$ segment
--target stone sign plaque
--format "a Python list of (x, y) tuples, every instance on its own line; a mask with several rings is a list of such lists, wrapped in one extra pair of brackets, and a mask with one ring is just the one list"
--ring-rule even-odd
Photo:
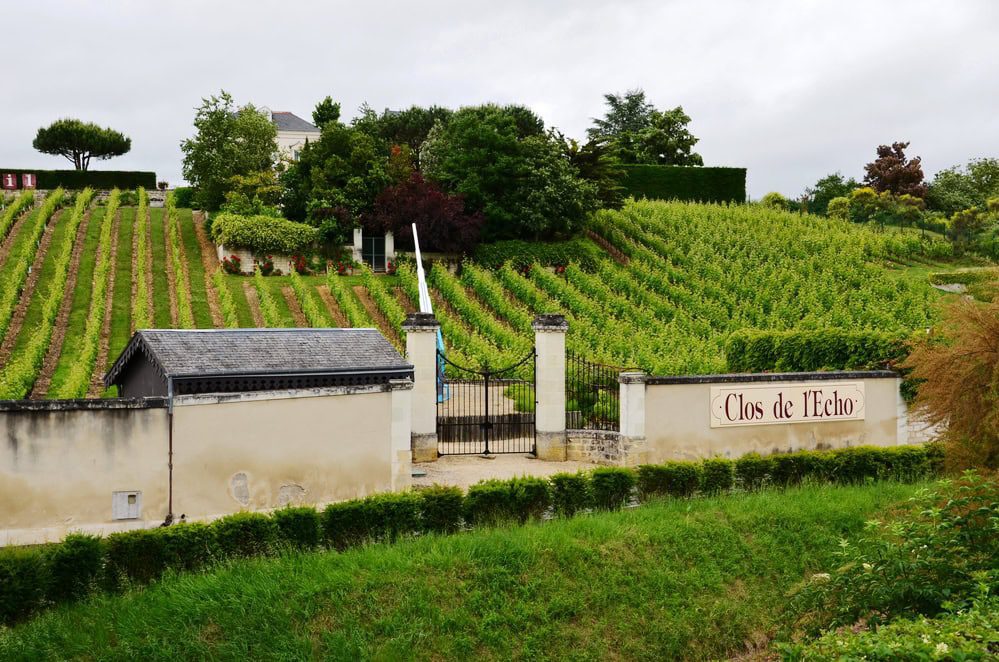
[(836, 382), (814, 381), (809, 383), (789, 384), (736, 384), (713, 386), (710, 392), (710, 415), (712, 428), (755, 425), (826, 422), (850, 420), (865, 420), (865, 394), (863, 382)]

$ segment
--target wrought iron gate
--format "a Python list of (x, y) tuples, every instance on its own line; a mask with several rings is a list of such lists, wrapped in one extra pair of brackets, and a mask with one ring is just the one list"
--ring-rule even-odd
[(534, 349), (515, 364), (496, 370), (474, 370), (454, 363), (439, 352), (438, 358), (444, 369), (438, 376), (438, 395), (437, 418), (438, 451), (440, 455), (516, 453), (536, 453), (535, 404), (536, 355)]
[(624, 367), (594, 363), (575, 353), (568, 351), (566, 359), (566, 425), (568, 429), (590, 429), (615, 431), (619, 429), (620, 407), (619, 374), (629, 369)]

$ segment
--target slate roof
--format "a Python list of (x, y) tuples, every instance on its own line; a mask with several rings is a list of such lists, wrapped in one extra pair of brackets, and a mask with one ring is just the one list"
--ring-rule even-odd
[(371, 373), (395, 371), (412, 371), (412, 367), (376, 329), (350, 328), (285, 328), (281, 329), (228, 329), (194, 330), (157, 329), (137, 331), (104, 378), (105, 384), (112, 385), (133, 357), (144, 354), (164, 378), (227, 376), (356, 373)]
[(288, 131), (320, 133), (320, 129), (314, 125), (290, 112), (271, 112), (272, 120), (279, 131)]

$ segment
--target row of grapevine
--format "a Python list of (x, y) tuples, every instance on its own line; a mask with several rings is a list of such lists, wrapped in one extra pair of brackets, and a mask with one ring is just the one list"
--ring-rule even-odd
[(254, 282), (254, 286), (258, 297), (260, 310), (266, 327), (271, 328), (283, 327), (282, 317), (272, 294), (258, 265), (255, 269), (253, 278)]
[(138, 204), (135, 219), (135, 237), (137, 273), (132, 275), (135, 282), (135, 295), (133, 299), (131, 317), (133, 330), (146, 329), (151, 326), (150, 296), (147, 277), (147, 271), (150, 265), (149, 242), (149, 223), (148, 196), (144, 188), (139, 187), (138, 192)]
[(217, 292), (220, 310), (225, 328), (239, 328), (239, 323), (236, 305), (233, 295), (226, 282), (223, 270), (220, 266), (212, 273), (212, 281)]
[(332, 271), (327, 275), (327, 283), (331, 293), (351, 327), (373, 327), (374, 323), (342, 278)]
[(329, 326), (329, 321), (327, 317), (322, 311), (320, 304), (316, 299), (314, 293), (304, 281), (294, 268), (289, 273), (291, 285), (304, 315), (310, 326), (314, 328), (319, 328)]
[(57, 398), (81, 398), (86, 396), (100, 348), (101, 333), (105, 316), (109, 278), (112, 266), (111, 257), (112, 232), (121, 196), (117, 188), (110, 193), (102, 222), (98, 243), (98, 258), (93, 275), (90, 307), (78, 353), (73, 363), (67, 378), (51, 396)]
[(12, 316), (29, 271), (41, 237), (50, 219), (59, 207), (64, 194), (61, 188), (50, 193), (39, 209), (33, 211), (34, 217), (27, 220), (27, 227), (22, 228), (20, 232), (26, 232), (27, 236), (21, 244), (20, 250), (8, 255), (7, 263), (13, 266), (11, 271), (6, 274), (5, 282), (0, 283), (0, 339), (3, 339), (10, 324)]
[(404, 338), (402, 325), (406, 318), (405, 310), (385, 285), (382, 279), (376, 276), (367, 265), (362, 265), (362, 276), (365, 287), (375, 304), (386, 319), (399, 338)]
[(34, 190), (25, 190), (19, 196), (15, 197), (7, 207), (5, 207), (0, 215), (0, 242), (4, 239), (19, 215), (31, 205), (34, 203)]
[(177, 213), (174, 194), (170, 191), (167, 195), (165, 203), (164, 222), (173, 270), (178, 316), (178, 326), (183, 329), (195, 329), (195, 323), (191, 306), (190, 286), (185, 267), (185, 259), (182, 249), (179, 234), (179, 217)]
[(448, 269), (438, 265), (431, 270), (429, 279), (430, 283), (439, 292), (441, 296), (462, 320), (467, 325), (475, 329), (497, 347), (522, 353), (530, 348), (530, 341), (499, 321), (481, 304), (469, 296), (463, 285)]
[(62, 303), (78, 228), (93, 198), (93, 191), (88, 188), (78, 194), (61, 243), (55, 248), (54, 277), (42, 306), (42, 316), (38, 325), (33, 329), (29, 340), (19, 353), (0, 370), (0, 399), (20, 399), (26, 397), (32, 386), (44, 361), (59, 309)]

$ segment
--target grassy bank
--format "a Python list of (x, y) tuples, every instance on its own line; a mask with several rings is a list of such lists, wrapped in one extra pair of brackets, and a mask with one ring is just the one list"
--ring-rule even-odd
[(629, 511), (444, 537), (429, 536), (392, 545), (374, 545), (344, 553), (309, 553), (231, 563), (204, 573), (171, 576), (146, 589), (120, 596), (98, 596), (85, 603), (58, 608), (24, 625), (0, 633), (0, 658), (291, 658), (376, 659), (553, 658), (703, 658), (735, 653), (767, 638), (781, 618), (785, 592), (807, 572), (829, 563), (837, 540), (911, 495), (919, 486), (881, 483), (865, 487), (813, 487), (711, 499), (654, 502)]

